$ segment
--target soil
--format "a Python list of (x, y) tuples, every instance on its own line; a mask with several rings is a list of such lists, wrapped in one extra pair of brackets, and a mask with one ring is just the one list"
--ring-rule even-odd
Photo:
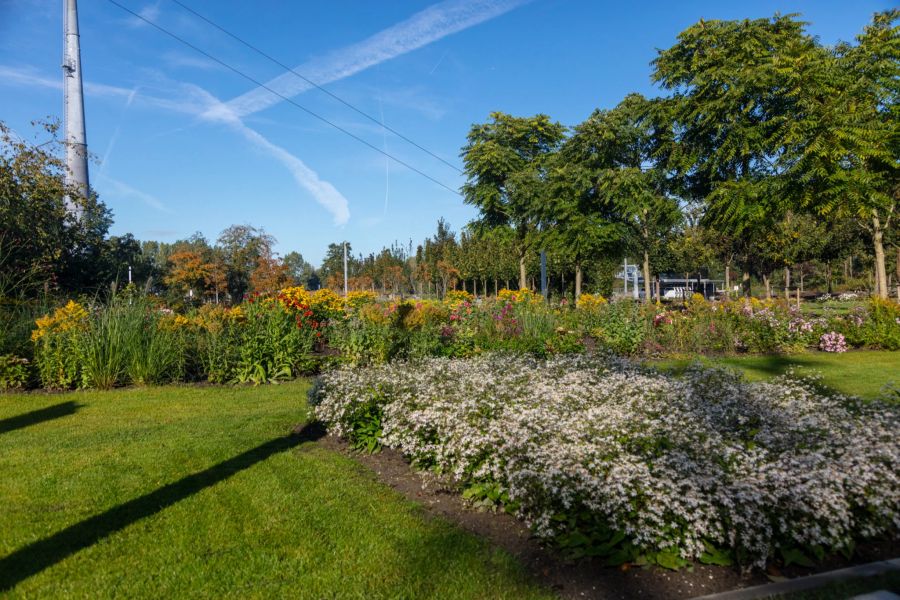
[(609, 568), (590, 560), (567, 561), (541, 545), (532, 537), (528, 528), (513, 516), (500, 512), (478, 511), (469, 507), (458, 492), (435, 485), (423, 485), (423, 477), (414, 471), (399, 452), (385, 448), (376, 454), (363, 454), (352, 451), (347, 443), (332, 436), (326, 436), (318, 442), (329, 449), (347, 454), (373, 471), (381, 481), (422, 506), (427, 514), (437, 516), (485, 539), (515, 556), (536, 581), (551, 589), (563, 598), (579, 599), (592, 598), (634, 598), (661, 599), (686, 598), (768, 582), (763, 576), (742, 577), (737, 571), (700, 565), (676, 572), (655, 568)]
[(456, 490), (446, 488), (435, 482), (426, 483), (421, 474), (415, 472), (399, 452), (386, 448), (375, 454), (364, 454), (353, 451), (345, 441), (329, 435), (318, 438), (317, 443), (328, 449), (346, 454), (373, 471), (377, 478), (411, 500), (421, 505), (427, 515), (444, 519), (486, 540), (516, 557), (535, 581), (551, 589), (564, 599), (600, 598), (604, 599), (633, 598), (660, 599), (689, 598), (777, 581), (787, 578), (900, 556), (900, 544), (896, 541), (861, 545), (851, 561), (838, 557), (829, 557), (814, 569), (769, 567), (767, 575), (758, 571), (744, 576), (737, 569), (697, 564), (675, 572), (656, 567), (627, 566), (616, 568), (605, 567), (598, 559), (567, 560), (558, 553), (540, 544), (521, 521), (505, 513), (472, 509)]

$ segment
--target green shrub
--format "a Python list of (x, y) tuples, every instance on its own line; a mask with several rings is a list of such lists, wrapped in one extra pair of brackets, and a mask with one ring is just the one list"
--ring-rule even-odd
[(246, 311), (246, 320), (241, 324), (237, 362), (234, 369), (234, 381), (241, 383), (251, 383), (258, 384), (281, 379), (286, 379), (299, 374), (304, 361), (312, 353), (315, 332), (306, 327), (301, 327), (293, 314), (281, 304), (276, 302), (263, 301), (249, 304)]
[(596, 315), (597, 325), (591, 332), (600, 344), (616, 353), (630, 355), (636, 354), (642, 346), (648, 334), (649, 328), (649, 319), (642, 314), (642, 309), (638, 304), (626, 301), (612, 302), (602, 311)]
[(88, 312), (79, 304), (69, 300), (67, 304), (36, 320), (37, 328), (30, 334), (34, 344), (35, 365), (42, 386), (51, 389), (70, 389), (81, 383), (81, 358), (79, 352), (79, 340), (88, 323)]
[(177, 330), (161, 327), (159, 317), (151, 313), (147, 313), (138, 335), (132, 344), (128, 365), (128, 377), (132, 383), (143, 385), (155, 385), (184, 379), (186, 358), (185, 333)]
[(22, 390), (26, 388), (29, 382), (30, 376), (29, 362), (28, 359), (18, 357), (12, 354), (0, 355), (0, 391)]
[(235, 325), (229, 322), (224, 322), (205, 327), (197, 334), (197, 353), (200, 363), (201, 375), (210, 382), (220, 384), (227, 383), (233, 380), (235, 376), (234, 372), (239, 358), (239, 343), (240, 339)]
[(82, 385), (89, 388), (108, 389), (128, 382), (128, 372), (133, 360), (138, 360), (142, 353), (145, 304), (141, 303), (130, 303), (126, 300), (115, 298), (107, 305), (98, 305), (91, 311), (87, 327), (77, 338), (78, 355), (81, 362)]

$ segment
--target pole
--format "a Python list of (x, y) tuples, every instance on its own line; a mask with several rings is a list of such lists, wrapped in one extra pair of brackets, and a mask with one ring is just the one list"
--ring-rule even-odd
[(343, 276), (344, 280), (343, 287), (344, 296), (346, 297), (348, 293), (348, 285), (347, 262), (347, 245), (346, 240), (343, 244)]
[(547, 299), (548, 295), (547, 266), (547, 262), (546, 251), (542, 250), (540, 254), (541, 284), (541, 293), (545, 300)]
[(624, 284), (624, 295), (627, 296), (628, 292), (628, 269), (627, 256), (624, 260), (623, 276)]
[(132, 282), (132, 269), (131, 265), (128, 265), (128, 280), (129, 286)]
[[(64, 53), (62, 66), (64, 89), (64, 133), (67, 171), (64, 178), (68, 187), (73, 188), (81, 198), (87, 198), (89, 194), (88, 161), (85, 126), (79, 28), (77, 12), (77, 0), (64, 0)], [(71, 197), (67, 194), (64, 200), (67, 211), (79, 219), (82, 211), (80, 204), (73, 201)]]

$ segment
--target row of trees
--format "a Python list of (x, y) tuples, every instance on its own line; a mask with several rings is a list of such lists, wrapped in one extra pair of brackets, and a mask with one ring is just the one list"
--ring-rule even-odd
[[(639, 258), (644, 275), (645, 297), (652, 297), (651, 282), (660, 272), (688, 276), (702, 270), (721, 272), (728, 286), (733, 271), (741, 271), (746, 294), (754, 277), (770, 292), (775, 272), (783, 272), (786, 290), (813, 271), (830, 287), (834, 269), (853, 270), (854, 258), (872, 267), (875, 292), (886, 297), (889, 287), (885, 248), (896, 248), (900, 281), (900, 246), (894, 220), (900, 188), (900, 131), (897, 118), (900, 77), (900, 10), (878, 13), (853, 44), (824, 47), (792, 16), (740, 21), (702, 21), (682, 32), (673, 48), (659, 52), (651, 76), (669, 95), (650, 99), (631, 93), (612, 109), (595, 111), (582, 123), (568, 128), (547, 116), (517, 117), (498, 112), (470, 129), (462, 154), (467, 180), (462, 189), (465, 201), (479, 208), (479, 218), (457, 234), (441, 219), (434, 235), (418, 244), (395, 244), (369, 256), (349, 254), (349, 287), (395, 293), (442, 294), (459, 284), (482, 294), (517, 281), (519, 287), (534, 287), (539, 250), (547, 250), (549, 271), (560, 289), (579, 295), (586, 283), (594, 290), (608, 291), (621, 258)], [(8, 290), (90, 292), (130, 276), (176, 298), (240, 301), (250, 291), (266, 291), (290, 284), (343, 288), (343, 243), (331, 244), (318, 270), (294, 251), (280, 258), (273, 253), (274, 237), (247, 224), (228, 227), (212, 244), (199, 234), (173, 244), (107, 236), (112, 215), (95, 196), (82, 200), (81, 219), (70, 218), (61, 199), (67, 193), (53, 125), (45, 126), (51, 143), (28, 143), (0, 123), (0, 296), (9, 296)]]
[[(322, 264), (316, 269), (295, 251), (279, 257), (273, 253), (274, 238), (262, 229), (246, 225), (230, 226), (211, 243), (200, 234), (172, 243), (136, 240), (132, 235), (107, 237), (110, 214), (95, 197), (84, 201), (82, 219), (72, 220), (63, 208), (61, 167), (46, 145), (29, 145), (6, 130), (0, 177), (4, 201), (0, 206), (3, 227), (0, 233), (0, 296), (8, 298), (12, 289), (32, 296), (51, 289), (65, 294), (91, 292), (131, 279), (169, 297), (169, 302), (238, 301), (249, 292), (274, 290), (287, 285), (326, 286), (342, 290), (344, 242), (330, 244)], [(475, 221), (457, 233), (441, 218), (433, 235), (419, 243), (393, 244), (376, 253), (355, 255), (347, 242), (349, 289), (367, 289), (388, 294), (442, 295), (459, 286), (479, 294), (495, 293), (499, 287), (515, 287), (517, 280), (534, 289), (539, 271), (538, 249), (547, 249), (552, 291), (572, 296), (586, 284), (592, 292), (610, 293), (621, 260), (644, 254), (656, 272), (690, 275), (703, 272), (727, 279), (735, 262), (735, 242), (720, 230), (705, 224), (707, 207), (701, 203), (688, 204), (663, 196), (647, 200), (653, 211), (629, 219), (609, 208), (601, 221), (584, 222), (595, 215), (567, 211), (566, 195), (544, 197), (540, 219), (523, 237), (512, 223)], [(772, 274), (779, 269), (794, 271), (801, 287), (812, 278), (817, 287), (830, 287), (836, 273), (844, 284), (859, 282), (858, 275), (872, 266), (869, 235), (857, 219), (815, 218), (806, 213), (789, 212), (764, 235), (754, 237), (744, 246), (753, 259), (760, 279), (770, 293)], [(585, 124), (562, 144), (574, 149), (585, 143)], [(549, 180), (554, 187), (568, 182), (555, 171)], [(573, 161), (559, 166), (559, 172), (584, 167)], [(613, 175), (643, 177), (646, 170)], [(900, 248), (893, 238), (900, 270)]]
[[(874, 258), (876, 291), (881, 297), (889, 294), (884, 245), (892, 238), (900, 181), (898, 107), (900, 87), (900, 38), (896, 24), (900, 10), (877, 14), (854, 43), (825, 47), (805, 31), (805, 24), (791, 16), (739, 21), (702, 21), (682, 32), (673, 48), (660, 52), (653, 64), (652, 78), (670, 95), (651, 100), (632, 93), (613, 109), (596, 111), (584, 122), (570, 129), (544, 115), (517, 117), (495, 112), (487, 123), (472, 126), (463, 154), (467, 181), (463, 188), (466, 201), (480, 210), (479, 228), (491, 230), (503, 225), (513, 230), (521, 286), (527, 285), (527, 256), (537, 243), (554, 248), (574, 264), (576, 296), (579, 292), (584, 261), (593, 256), (611, 253), (625, 241), (642, 259), (647, 298), (652, 274), (663, 266), (655, 263), (665, 247), (671, 254), (670, 234), (680, 233), (682, 254), (701, 265), (705, 244), (697, 244), (700, 225), (717, 237), (715, 251), (728, 266), (739, 266), (748, 286), (751, 273), (766, 277), (779, 261), (790, 286), (790, 267), (822, 240), (824, 231), (836, 240), (860, 225), (868, 234)], [(772, 248), (774, 242), (798, 237), (805, 239)], [(696, 223), (685, 217), (700, 211)]]

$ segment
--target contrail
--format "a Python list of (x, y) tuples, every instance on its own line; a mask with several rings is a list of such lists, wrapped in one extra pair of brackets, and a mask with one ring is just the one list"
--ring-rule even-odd
[[(497, 17), (526, 3), (531, 0), (446, 0), (429, 7), (401, 22), (385, 29), (362, 41), (301, 64), (294, 70), (320, 85), (340, 80), (434, 42), (448, 36)], [(284, 99), (263, 88), (257, 88), (227, 102), (228, 107), (240, 118), (281, 103)], [(310, 84), (289, 71), (266, 82), (265, 86), (286, 97), (293, 97), (311, 88)]]

